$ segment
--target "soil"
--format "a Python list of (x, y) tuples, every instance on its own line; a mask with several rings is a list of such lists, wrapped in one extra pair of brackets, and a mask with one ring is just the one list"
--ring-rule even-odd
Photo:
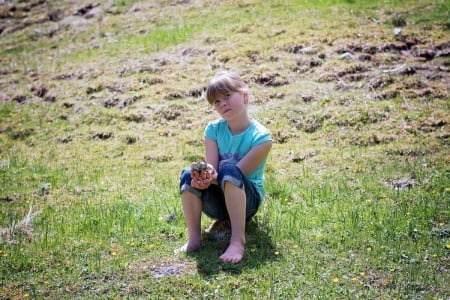
[[(445, 107), (450, 88), (450, 40), (444, 24), (414, 24), (407, 16), (398, 20), (387, 12), (380, 12), (380, 17), (397, 24), (391, 32), (376, 32), (377, 26), (383, 20), (363, 19), (359, 34), (343, 32), (334, 36), (291, 37), (286, 23), (266, 34), (269, 39), (277, 38), (281, 41), (265, 52), (256, 46), (236, 53), (226, 50), (245, 46), (238, 44), (230, 48), (231, 39), (225, 42), (218, 36), (205, 34), (204, 40), (189, 40), (175, 47), (116, 61), (89, 62), (89, 66), (79, 65), (60, 67), (57, 73), (38, 67), (19, 70), (4, 58), (0, 58), (0, 101), (12, 102), (25, 106), (40, 102), (60, 107), (59, 119), (77, 124), (79, 115), (88, 111), (91, 103), (111, 111), (116, 110), (123, 111), (123, 120), (130, 123), (146, 124), (162, 138), (179, 136), (179, 130), (189, 130), (203, 127), (207, 119), (213, 118), (211, 109), (192, 104), (201, 101), (205, 89), (203, 79), (185, 73), (202, 74), (206, 68), (212, 70), (225, 68), (238, 69), (253, 91), (252, 111), (281, 110), (288, 126), (272, 128), (274, 141), (279, 144), (287, 144), (302, 134), (314, 134), (332, 126), (339, 127), (340, 145), (369, 146), (392, 143), (400, 139), (396, 133), (383, 133), (384, 128), (402, 127), (413, 138), (420, 136), (432, 139), (447, 148), (450, 134), (448, 127), (450, 119)], [(61, 40), (67, 41), (67, 35), (78, 36), (108, 18), (157, 18), (152, 13), (157, 9), (179, 7), (186, 10), (199, 8), (199, 1), (154, 1), (139, 3), (122, 10), (111, 1), (100, 2), (68, 1), (63, 7), (47, 0), (0, 1), (0, 37), (22, 33), (36, 43), (46, 42), (57, 44)], [(24, 140), (39, 133), (41, 129), (0, 123), (0, 133), (14, 140)], [(373, 109), (366, 111), (355, 111), (359, 95), (364, 95), (364, 101), (392, 103), (404, 102), (400, 111)], [(118, 138), (121, 134), (113, 128), (90, 133), (85, 139), (106, 140)], [(248, 24), (234, 29), (237, 36), (244, 37), (264, 34)], [(86, 42), (90, 47), (99, 48), (110, 38), (107, 32), (101, 33)], [(152, 154), (142, 155), (145, 160), (164, 162), (172, 160), (173, 155)], [(70, 49), (70, 45), (58, 45), (48, 51), (49, 58)], [(294, 153), (289, 162), (302, 162), (316, 155)], [(123, 138), (126, 144), (131, 145), (146, 139), (138, 134)], [(66, 144), (75, 142), (74, 135), (65, 135), (54, 138), (60, 143)], [(6, 51), (17, 51), (15, 43), (5, 43)], [(268, 126), (276, 126), (278, 119), (261, 120)], [(433, 115), (417, 116), (425, 109), (433, 109)], [(370, 126), (376, 131), (364, 134), (362, 129)], [(327, 105), (330, 101), (341, 110), (334, 111)], [(198, 139), (193, 137), (185, 143), (195, 143)], [(149, 98), (158, 100), (146, 106)], [(146, 34), (146, 29), (140, 29), (139, 34)], [(108, 121), (94, 119), (99, 123)], [(316, 107), (325, 107), (320, 112)], [(31, 52), (41, 55), (40, 51)]]

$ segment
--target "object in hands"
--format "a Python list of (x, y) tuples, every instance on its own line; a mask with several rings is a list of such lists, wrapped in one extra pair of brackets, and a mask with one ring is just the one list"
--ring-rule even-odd
[(198, 161), (200, 162), (195, 162), (191, 165), (191, 169), (194, 171), (199, 172), (199, 173), (203, 171), (211, 171), (212, 169), (212, 167), (210, 165), (203, 161)]

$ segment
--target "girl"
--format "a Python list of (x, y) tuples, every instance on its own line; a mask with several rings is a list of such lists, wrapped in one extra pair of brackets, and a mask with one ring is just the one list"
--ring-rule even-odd
[(225, 252), (219, 257), (222, 262), (239, 263), (244, 256), (246, 240), (245, 233), (246, 220), (255, 215), (264, 197), (264, 172), (268, 155), (272, 146), (272, 141), (269, 131), (256, 120), (251, 118), (248, 113), (249, 90), (246, 84), (237, 74), (230, 72), (220, 72), (210, 80), (206, 90), (206, 98), (218, 113), (220, 118), (207, 124), (205, 131), (205, 159), (208, 167), (197, 170), (193, 167), (185, 169), (181, 175), (180, 184), (181, 198), (189, 239), (185, 245), (177, 250), (188, 252), (196, 250), (201, 246), (201, 212), (216, 220), (229, 220), (231, 225), (231, 237), (229, 245)]

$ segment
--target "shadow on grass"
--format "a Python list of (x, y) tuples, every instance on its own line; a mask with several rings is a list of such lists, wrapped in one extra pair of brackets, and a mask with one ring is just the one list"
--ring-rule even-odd
[(226, 238), (217, 239), (211, 234), (206, 234), (203, 241), (203, 245), (200, 250), (187, 254), (190, 257), (194, 258), (197, 262), (197, 273), (204, 277), (209, 277), (222, 272), (226, 272), (232, 274), (241, 274), (246, 269), (251, 269), (263, 267), (267, 261), (272, 261), (278, 258), (275, 253), (275, 247), (264, 225), (258, 222), (256, 217), (247, 223), (246, 233), (247, 237), (247, 244), (243, 260), (238, 264), (224, 263), (219, 260), (219, 256), (226, 250), (229, 242), (229, 233)]

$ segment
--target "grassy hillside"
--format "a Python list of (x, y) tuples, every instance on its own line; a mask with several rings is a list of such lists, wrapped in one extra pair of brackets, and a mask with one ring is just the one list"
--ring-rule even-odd
[[(247, 1), (185, 0), (123, 1), (0, 1), (0, 299), (151, 298), (335, 299), (449, 299), (448, 274), (450, 270), (449, 67), (450, 36), (449, 1), (413, 0), (384, 1), (296, 0)], [(202, 97), (207, 80), (220, 69), (234, 70), (247, 80), (251, 91), (251, 114), (270, 129), (275, 142), (268, 164), (266, 180), (267, 198), (255, 220), (248, 227), (248, 245), (243, 263), (236, 265), (220, 264), (218, 257), (228, 243), (205, 233), (205, 246), (194, 255), (174, 255), (172, 251), (187, 240), (178, 191), (178, 177), (182, 168), (203, 157), (203, 130), (206, 123), (218, 116)], [(204, 217), (205, 230), (211, 221)]]

